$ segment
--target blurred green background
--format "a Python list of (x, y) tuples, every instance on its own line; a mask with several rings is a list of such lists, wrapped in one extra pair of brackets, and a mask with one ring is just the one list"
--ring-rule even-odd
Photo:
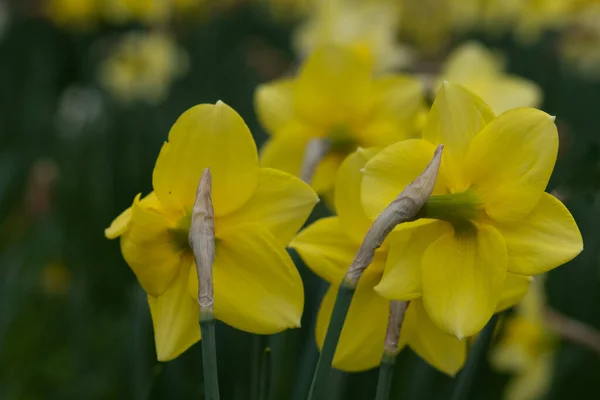
[[(103, 232), (115, 216), (130, 205), (135, 194), (151, 192), (151, 173), (159, 150), (177, 116), (194, 104), (224, 100), (244, 117), (260, 146), (266, 136), (257, 121), (252, 102), (255, 86), (287, 72), (295, 62), (290, 43), (295, 21), (272, 17), (261, 5), (235, 4), (216, 14), (197, 15), (193, 21), (173, 23), (169, 29), (187, 55), (187, 71), (175, 80), (162, 100), (155, 102), (123, 102), (109, 94), (98, 78), (99, 66), (106, 57), (112, 42), (127, 32), (148, 29), (139, 23), (101, 24), (90, 29), (68, 28), (54, 24), (37, 11), (38, 1), (3, 3), (4, 19), (0, 49), (0, 399), (190, 399), (203, 397), (200, 345), (196, 345), (172, 362), (161, 364), (155, 358), (151, 323), (145, 296), (122, 257), (118, 242), (105, 240)], [(559, 189), (576, 219), (584, 237), (585, 250), (574, 262), (550, 272), (547, 282), (549, 303), (557, 310), (600, 330), (600, 202), (596, 201), (600, 180), (600, 84), (562, 64), (556, 49), (557, 37), (550, 32), (531, 45), (518, 44), (510, 34), (495, 36), (472, 32), (454, 39), (476, 38), (505, 52), (509, 70), (541, 85), (545, 98), (542, 109), (556, 116), (561, 134), (560, 157), (549, 189)], [(222, 399), (253, 399), (263, 343), (272, 347), (271, 399), (305, 399), (317, 356), (313, 330), (317, 307), (326, 286), (293, 255), (305, 281), (306, 306), (301, 328), (263, 339), (219, 324), (217, 340)], [(547, 399), (600, 399), (600, 357), (582, 346), (562, 340), (557, 351), (554, 378)], [(407, 348), (401, 352), (396, 367), (392, 399), (447, 399), (455, 382), (427, 365)], [(343, 383), (339, 399), (373, 399), (377, 370), (362, 373), (334, 375)], [(487, 364), (478, 371), (473, 399), (500, 399), (509, 376), (493, 372)], [(311, 218), (328, 214), (322, 203)]]

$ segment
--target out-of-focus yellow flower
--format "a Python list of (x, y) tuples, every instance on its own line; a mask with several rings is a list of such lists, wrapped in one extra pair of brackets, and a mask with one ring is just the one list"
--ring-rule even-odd
[(157, 160), (153, 175), (153, 192), (141, 200), (137, 195), (132, 206), (115, 219), (105, 233), (108, 238), (121, 237), (121, 252), (147, 294), (153, 322), (157, 355), (160, 361), (172, 360), (201, 338), (198, 320), (197, 279), (193, 256), (188, 241), (192, 208), (199, 179), (204, 169), (210, 166), (212, 175), (212, 197), (215, 216), (215, 256), (213, 271), (216, 318), (238, 329), (259, 334), (270, 334), (299, 326), (304, 302), (302, 281), (285, 247), (305, 221), (318, 198), (312, 189), (297, 178), (277, 170), (259, 167), (257, 151), (251, 134), (241, 117), (224, 103), (218, 101), (216, 105), (202, 104), (187, 110), (173, 126)]
[(97, 19), (102, 10), (102, 0), (51, 0), (46, 3), (46, 13), (51, 20), (57, 24), (79, 28), (89, 28)]
[(433, 193), (421, 212), (422, 219), (403, 225), (389, 240), (390, 248), (402, 249), (396, 257), (389, 257), (382, 280), (375, 290), (388, 299), (407, 300), (421, 293), (425, 307), (433, 322), (443, 330), (460, 338), (475, 334), (486, 324), (496, 308), (508, 272), (524, 275), (540, 274), (573, 259), (583, 248), (581, 235), (569, 211), (558, 199), (544, 192), (556, 160), (558, 147), (558, 136), (553, 117), (541, 111), (530, 108), (512, 109), (498, 116), (477, 96), (459, 85), (445, 82), (441, 87), (427, 118), (422, 134), (423, 140), (406, 140), (385, 148), (367, 163), (361, 189), (362, 202), (368, 217), (374, 218), (423, 170), (432, 157), (436, 145), (443, 143), (445, 147), (439, 174)]
[[(317, 322), (316, 335), (318, 346), (322, 347), (339, 286), (371, 223), (364, 213), (360, 202), (361, 170), (370, 158), (377, 153), (376, 148), (358, 151), (348, 156), (341, 166), (336, 177), (335, 204), (338, 216), (319, 220), (298, 234), (290, 244), (313, 271), (331, 284), (321, 304)], [(345, 321), (333, 363), (336, 368), (347, 371), (357, 371), (369, 369), (380, 364), (389, 312), (389, 301), (374, 291), (382, 276), (386, 259), (396, 259), (403, 249), (392, 249), (388, 254), (388, 247), (385, 243), (377, 252), (373, 261), (361, 278)], [(399, 349), (407, 345), (434, 367), (453, 376), (463, 365), (466, 353), (466, 342), (445, 333), (433, 324), (425, 310), (421, 299), (413, 298), (407, 311), (401, 332)], [(519, 301), (527, 290), (529, 278), (510, 273), (507, 282), (509, 288), (504, 293), (498, 309), (505, 308)]]
[(541, 90), (535, 83), (520, 77), (504, 73), (503, 61), (500, 56), (495, 54), (478, 42), (468, 42), (455, 49), (444, 65), (441, 76), (442, 79), (461, 84), (482, 98), (492, 109), (495, 113), (499, 114), (509, 109), (523, 106), (536, 107), (541, 104), (542, 94)]
[(64, 296), (69, 292), (71, 285), (71, 273), (62, 263), (51, 263), (44, 267), (41, 272), (40, 283), (42, 289), (45, 294), (52, 296)]
[(295, 38), (295, 47), (300, 54), (305, 57), (312, 53), (315, 49), (330, 45), (348, 46), (366, 61), (373, 64), (376, 70), (383, 71), (406, 66), (412, 59), (409, 50), (404, 46), (399, 45), (396, 39), (398, 24), (396, 7), (390, 2), (365, 2), (334, 0), (324, 0), (319, 3), (310, 19), (297, 30)]
[(171, 17), (172, 7), (174, 2), (171, 0), (104, 0), (105, 4), (104, 9), (106, 17), (111, 21), (119, 23), (127, 21), (138, 21), (145, 24), (152, 25), (160, 24), (165, 22)]
[(507, 386), (505, 396), (506, 400), (534, 400), (540, 398), (549, 387), (552, 373), (552, 362), (556, 341), (555, 337), (544, 327), (543, 314), (545, 302), (543, 291), (543, 280), (537, 278), (523, 301), (517, 308), (516, 313), (508, 319), (501, 340), (491, 354), (491, 363), (496, 369), (506, 372), (510, 372), (516, 375)]
[(127, 102), (144, 101), (150, 103), (158, 103), (166, 97), (173, 82), (188, 70), (188, 59), (186, 54), (169, 35), (161, 33), (134, 32), (123, 37), (117, 45), (114, 51), (103, 64), (100, 71), (100, 81), (110, 93), (120, 101)]
[(326, 47), (316, 51), (308, 58), (295, 78), (285, 78), (260, 86), (256, 92), (255, 103), (259, 118), (271, 137), (262, 149), (261, 164), (299, 175), (307, 143), (314, 138), (327, 139), (331, 145), (329, 152), (318, 166), (312, 184), (317, 192), (326, 193), (332, 188), (336, 170), (344, 158), (358, 147), (384, 146), (414, 135), (417, 130), (418, 117), (424, 110), (423, 90), (419, 81), (407, 75), (387, 75), (374, 78), (370, 66), (352, 51), (341, 47)]

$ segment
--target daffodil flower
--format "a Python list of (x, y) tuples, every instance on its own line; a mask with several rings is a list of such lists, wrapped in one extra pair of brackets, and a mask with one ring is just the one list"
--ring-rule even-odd
[(361, 191), (362, 203), (368, 216), (374, 218), (420, 173), (430, 160), (437, 144), (443, 143), (445, 147), (437, 181), (432, 195), (421, 211), (422, 219), (400, 226), (389, 240), (391, 250), (381, 282), (374, 290), (389, 299), (407, 300), (420, 296), (432, 321), (443, 330), (460, 338), (475, 334), (486, 324), (497, 306), (508, 272), (528, 276), (543, 273), (573, 259), (583, 248), (581, 235), (569, 211), (558, 199), (544, 192), (556, 161), (558, 146), (558, 136), (553, 117), (541, 111), (530, 108), (516, 108), (496, 116), (480, 98), (460, 85), (445, 82), (440, 89), (425, 123), (421, 140), (408, 140), (391, 145), (380, 152), (365, 165)]
[(308, 58), (295, 78), (285, 78), (259, 87), (255, 97), (256, 108), (263, 125), (271, 136), (261, 151), (261, 162), (263, 166), (276, 168), (296, 175), (300, 173), (306, 146), (311, 139), (320, 138), (329, 140), (331, 148), (317, 168), (312, 183), (317, 192), (325, 193), (332, 188), (336, 170), (345, 157), (359, 146), (367, 147), (388, 145), (415, 134), (418, 122), (423, 110), (423, 97), (421, 85), (416, 79), (402, 75), (390, 75), (374, 78), (369, 64), (348, 48), (328, 46), (318, 50)]
[(445, 64), (441, 75), (441, 79), (460, 84), (472, 91), (483, 99), (492, 109), (497, 114), (520, 106), (535, 107), (540, 105), (542, 97), (541, 89), (533, 82), (517, 76), (508, 74), (503, 71), (503, 64), (501, 58), (486, 48), (482, 44), (473, 41), (465, 43), (453, 51), (449, 56)]
[(201, 338), (198, 324), (197, 279), (193, 256), (188, 243), (188, 235), (197, 185), (204, 169), (210, 167), (212, 175), (212, 198), (215, 216), (215, 258), (213, 268), (215, 318), (241, 330), (259, 334), (269, 334), (299, 326), (304, 301), (302, 281), (285, 247), (305, 221), (318, 199), (312, 188), (293, 176), (270, 168), (259, 168), (257, 150), (251, 134), (241, 117), (224, 103), (218, 101), (216, 105), (202, 104), (187, 110), (175, 123), (158, 157), (152, 178), (154, 191), (143, 199), (138, 195), (130, 208), (117, 217), (105, 232), (108, 238), (121, 237), (121, 248), (124, 257), (147, 294), (152, 316), (158, 360), (165, 361), (175, 358)]
[(498, 345), (493, 349), (490, 360), (493, 367), (501, 371), (514, 373), (515, 375), (506, 387), (505, 396), (506, 400), (531, 400), (540, 398), (549, 387), (551, 383), (554, 352), (558, 340), (546, 327), (544, 321), (544, 315), (545, 297), (543, 291), (543, 280), (537, 278), (523, 300), (518, 306), (515, 313), (509, 317)]
[[(313, 271), (331, 284), (321, 304), (317, 322), (316, 335), (318, 346), (322, 347), (340, 283), (372, 222), (364, 213), (360, 202), (361, 170), (370, 157), (377, 153), (376, 148), (358, 151), (348, 156), (338, 171), (335, 187), (335, 204), (338, 216), (318, 220), (298, 234), (290, 244)], [(385, 242), (381, 249), (377, 251), (374, 259), (360, 279), (344, 324), (333, 362), (334, 367), (347, 371), (360, 371), (379, 366), (383, 350), (389, 311), (389, 301), (378, 294), (374, 289), (382, 277), (386, 258), (398, 256), (388, 252), (389, 248)], [(414, 299), (410, 304), (406, 313), (400, 336), (399, 349), (407, 345), (434, 367), (453, 376), (463, 365), (466, 354), (466, 343), (442, 331), (431, 321), (420, 299)], [(527, 290), (529, 278), (510, 273), (499, 309), (503, 309), (519, 301)]]

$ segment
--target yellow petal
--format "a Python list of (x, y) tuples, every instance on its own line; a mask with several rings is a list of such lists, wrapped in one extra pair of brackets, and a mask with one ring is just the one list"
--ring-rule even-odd
[(256, 147), (252, 135), (241, 117), (230, 107), (219, 101), (215, 105), (203, 104), (191, 108), (181, 115), (169, 133), (169, 141), (164, 144), (157, 160), (153, 175), (153, 185), (157, 196), (163, 206), (180, 211), (189, 211), (193, 204), (199, 179), (204, 169), (210, 166), (212, 175), (212, 194), (214, 211), (216, 216), (226, 215), (238, 208), (247, 201), (255, 189), (258, 178), (258, 159)]
[(502, 69), (501, 60), (496, 57), (494, 53), (478, 42), (474, 41), (469, 41), (456, 48), (448, 57), (445, 63), (442, 74), (444, 79), (464, 85), (475, 80), (490, 80), (495, 78), (500, 74)]
[[(498, 304), (497, 304), (495, 312), (500, 312), (514, 306), (522, 300), (528, 291), (533, 278), (529, 276), (515, 274), (507, 272), (503, 290), (502, 290)], [(510, 267), (510, 260), (509, 262), (509, 269)]]
[(338, 169), (347, 154), (338, 152), (330, 152), (324, 156), (316, 169), (311, 184), (316, 192), (321, 194), (329, 191), (333, 188)]
[(583, 250), (583, 243), (581, 235), (576, 223), (568, 210), (560, 201), (550, 194), (544, 192), (542, 197), (531, 213), (518, 223), (510, 224), (498, 224), (497, 227), (503, 235), (508, 249), (508, 270), (515, 273), (526, 275), (536, 275), (557, 267), (573, 259)]
[(383, 276), (379, 284), (375, 287), (375, 291), (385, 298), (392, 300), (411, 300), (421, 296), (421, 260), (425, 251), (444, 231), (446, 222), (431, 220), (428, 224), (417, 226), (413, 228), (400, 230), (391, 234), (388, 239), (389, 252), (387, 257)]
[[(270, 233), (252, 226), (240, 227), (222, 232), (216, 243), (213, 271), (215, 302), (215, 317), (236, 329), (257, 334), (274, 334), (289, 328), (299, 327), (304, 303), (303, 285), (299, 274), (289, 255)], [(190, 272), (190, 294), (196, 298), (198, 285), (196, 271)]]
[(369, 116), (367, 125), (357, 131), (360, 138), (359, 140), (363, 146), (386, 146), (413, 136), (417, 133), (417, 122), (421, 112), (424, 108), (423, 86), (419, 80), (409, 76), (397, 74), (378, 78), (373, 83), (373, 89), (374, 103), (372, 112)]
[(494, 227), (482, 225), (472, 232), (457, 232), (447, 231), (425, 251), (422, 261), (422, 274), (423, 300), (430, 318), (443, 330), (460, 338), (470, 336), (480, 331), (493, 314), (499, 299), (505, 280), (507, 264), (506, 246), (501, 234)]
[(528, 368), (518, 375), (507, 385), (505, 398), (508, 400), (526, 400), (542, 398), (551, 386), (552, 382), (553, 362), (553, 353), (546, 353), (541, 356), (533, 363), (528, 365)]
[[(396, 143), (385, 148), (376, 155), (365, 165), (361, 191), (361, 200), (366, 214), (369, 218), (374, 220), (379, 214), (384, 209), (400, 194), (405, 187), (421, 174), (433, 157), (435, 146), (426, 141), (418, 139), (411, 139)], [(440, 194), (445, 193), (449, 190), (445, 172), (445, 165), (442, 164), (434, 189), (433, 194)]]
[(259, 85), (255, 93), (255, 107), (259, 120), (269, 134), (274, 135), (289, 122), (293, 119), (294, 115), (293, 94), (294, 81), (290, 79), (281, 79), (265, 84)]
[(520, 107), (536, 107), (540, 105), (542, 97), (541, 89), (534, 83), (528, 80), (514, 76), (504, 76), (484, 83), (479, 91), (476, 91), (490, 106), (496, 114), (500, 114), (510, 109)]
[(320, 219), (313, 223), (298, 234), (289, 245), (296, 250), (310, 269), (325, 280), (336, 285), (340, 283), (358, 250), (360, 243), (354, 241), (346, 233), (339, 217), (330, 217)]
[(461, 191), (467, 188), (462, 167), (471, 140), (494, 118), (494, 114), (488, 106), (476, 95), (458, 84), (444, 82), (438, 91), (422, 133), (422, 138), (433, 144), (444, 144), (444, 157), (447, 163), (448, 172), (456, 186), (454, 191)]
[(180, 271), (167, 291), (158, 297), (148, 296), (148, 301), (153, 322), (154, 334), (157, 357), (159, 361), (168, 361), (177, 357), (200, 339), (200, 331), (198, 321), (199, 307), (196, 299), (189, 296), (187, 291), (189, 264), (186, 264)]
[(219, 237), (219, 225), (234, 230), (235, 226), (256, 225), (269, 231), (283, 247), (287, 246), (298, 230), (302, 227), (319, 198), (309, 185), (290, 174), (269, 168), (260, 168), (258, 184), (256, 190), (252, 196), (242, 207), (233, 213), (218, 220), (216, 236)]
[(506, 112), (496, 118), (478, 135), (472, 141), (465, 164), (466, 168), (470, 175), (470, 181), (474, 190), (483, 199), (486, 212), (494, 220), (505, 222), (520, 222), (536, 206), (543, 194), (556, 161), (558, 146), (558, 133), (552, 117), (541, 111), (529, 108), (517, 108)]
[(132, 206), (132, 213), (128, 231), (121, 238), (121, 250), (126, 261), (135, 274), (140, 284), (147, 293), (154, 296), (158, 296), (165, 292), (177, 274), (180, 268), (181, 256), (180, 251), (173, 242), (170, 229), (173, 225), (164, 216), (155, 211), (144, 208), (140, 203), (138, 195)]
[(336, 212), (340, 218), (340, 222), (347, 235), (350, 236), (355, 243), (361, 243), (372, 222), (365, 214), (362, 206), (360, 194), (363, 175), (361, 171), (369, 159), (373, 157), (380, 149), (360, 149), (347, 157), (339, 168), (336, 176), (335, 187), (335, 208)]
[[(349, 372), (361, 371), (373, 368), (380, 364), (383, 348), (389, 312), (389, 302), (376, 294), (371, 287), (363, 285), (355, 291), (334, 356), (333, 365), (336, 369)], [(323, 344), (338, 291), (337, 286), (332, 285), (328, 290), (321, 304), (317, 319), (316, 336), (317, 344), (320, 350)]]
[(260, 156), (260, 163), (262, 167), (274, 168), (294, 175), (299, 177), (306, 147), (312, 137), (312, 133), (308, 127), (296, 124), (292, 124), (276, 136), (268, 140), (261, 149)]
[(314, 52), (302, 67), (295, 86), (294, 101), (297, 113), (305, 119), (315, 125), (333, 128), (337, 125), (345, 125), (354, 121), (361, 120), (369, 110), (370, 100), (370, 78), (371, 71), (369, 65), (348, 48), (328, 46)]
[(429, 364), (439, 370), (453, 377), (462, 367), (466, 358), (466, 340), (460, 340), (453, 336), (447, 334), (439, 329), (429, 318), (421, 300), (417, 300), (411, 301), (407, 310), (404, 323), (401, 332), (404, 341), (408, 343), (409, 347)]
[[(105, 229), (105, 236), (109, 239), (114, 239), (122, 235), (128, 228), (132, 213), (130, 206), (129, 208), (122, 212), (118, 217), (114, 219), (109, 227)], [(140, 206), (150, 209), (159, 210), (160, 204), (154, 192), (152, 192), (140, 200)]]

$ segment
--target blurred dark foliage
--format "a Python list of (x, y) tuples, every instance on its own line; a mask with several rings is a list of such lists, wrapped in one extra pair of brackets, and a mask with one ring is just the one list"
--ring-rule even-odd
[[(96, 71), (102, 56), (95, 42), (130, 28), (103, 28), (82, 32), (59, 29), (42, 19), (15, 14), (0, 43), (0, 399), (190, 399), (203, 397), (200, 346), (196, 345), (176, 360), (162, 365), (155, 358), (150, 318), (145, 297), (122, 258), (117, 241), (106, 241), (102, 232), (116, 215), (129, 206), (136, 193), (149, 193), (155, 159), (173, 121), (193, 104), (223, 100), (244, 116), (260, 147), (265, 138), (254, 113), (252, 100), (255, 86), (284, 72), (294, 61), (290, 45), (292, 26), (271, 21), (265, 13), (249, 7), (239, 7), (195, 25), (177, 26), (177, 39), (190, 55), (190, 72), (175, 83), (166, 101), (156, 105), (119, 105), (98, 86)], [(547, 283), (549, 301), (557, 310), (600, 329), (599, 259), (600, 243), (600, 202), (596, 201), (600, 179), (600, 83), (586, 80), (562, 65), (555, 51), (555, 39), (551, 34), (531, 47), (520, 47), (509, 36), (492, 39), (476, 34), (472, 36), (506, 52), (510, 71), (539, 83), (545, 94), (544, 110), (556, 116), (561, 132), (561, 154), (549, 189), (560, 192), (577, 220), (584, 237), (585, 250), (575, 261), (550, 273)], [(271, 399), (305, 399), (318, 354), (314, 342), (314, 319), (326, 286), (295, 257), (305, 281), (306, 307), (301, 329), (261, 338), (218, 324), (219, 372), (223, 399), (256, 399), (257, 373), (264, 343), (272, 349)], [(599, 399), (600, 358), (577, 344), (562, 342), (557, 352), (555, 375), (549, 399)], [(392, 399), (447, 399), (455, 381), (428, 366), (406, 348), (398, 359)], [(99, 92), (101, 112), (66, 133), (59, 120), (65, 91), (75, 87)], [(377, 370), (354, 374), (334, 374), (344, 385), (338, 399), (373, 399)], [(509, 376), (496, 374), (487, 365), (478, 372), (473, 399), (500, 399)], [(50, 276), (54, 264), (64, 268), (59, 278)], [(321, 204), (312, 218), (328, 213)]]

